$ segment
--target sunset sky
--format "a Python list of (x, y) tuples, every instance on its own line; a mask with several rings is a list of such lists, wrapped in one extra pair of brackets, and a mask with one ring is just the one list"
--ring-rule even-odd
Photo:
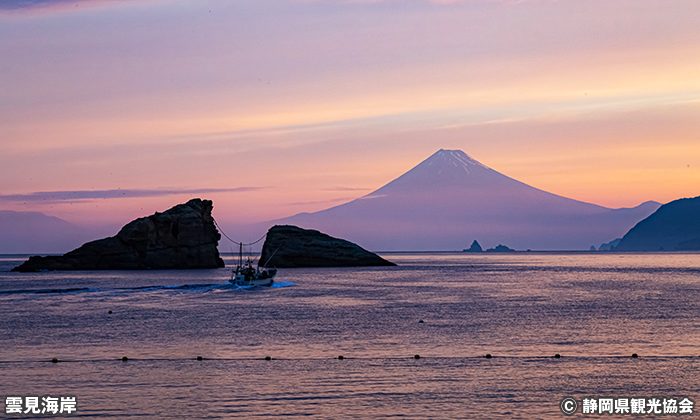
[(549, 192), (609, 207), (632, 207), (648, 200), (663, 202), (700, 195), (700, 2), (696, 0), (356, 0), (90, 0), (78, 1), (26, 0), (0, 2), (0, 210), (38, 211), (80, 224), (123, 223), (196, 197), (213, 199), (216, 219), (228, 223), (252, 223), (330, 207), (367, 194), (399, 176), (439, 149), (459, 149), (499, 172)]

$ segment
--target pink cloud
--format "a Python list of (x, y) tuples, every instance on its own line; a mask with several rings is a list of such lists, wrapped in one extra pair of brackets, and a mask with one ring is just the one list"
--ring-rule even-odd
[(160, 189), (156, 190), (132, 189), (95, 190), (75, 191), (57, 191), (35, 192), (27, 194), (16, 194), (0, 195), (0, 202), (6, 201), (19, 202), (39, 202), (50, 203), (68, 201), (78, 201), (104, 199), (159, 197), (163, 196), (189, 194), (192, 195), (218, 193), (228, 193), (258, 191), (268, 187), (238, 187), (234, 188), (213, 189), (209, 188), (203, 189)]
[(0, 14), (6, 13), (47, 12), (76, 9), (81, 9), (87, 7), (97, 7), (105, 5), (132, 2), (150, 2), (159, 0), (23, 0), (17, 1), (0, 2)]

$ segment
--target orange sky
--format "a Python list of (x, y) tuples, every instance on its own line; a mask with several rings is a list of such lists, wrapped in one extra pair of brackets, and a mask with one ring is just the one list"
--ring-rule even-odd
[[(648, 200), (664, 202), (700, 194), (700, 5), (697, 1), (606, 0), (456, 1), (235, 1), (44, 1), (38, 6), (12, 10), (0, 5), (0, 134), (0, 210), (39, 211), (81, 223), (120, 223), (183, 202), (202, 189), (238, 190), (200, 194), (215, 201), (215, 217), (226, 221), (253, 222), (323, 209), (366, 194), (397, 177), (440, 148), (461, 149), (491, 168), (546, 191), (610, 207), (631, 207)], [(16, 196), (53, 192), (119, 190), (170, 190), (188, 193), (134, 198), (26, 200)]]

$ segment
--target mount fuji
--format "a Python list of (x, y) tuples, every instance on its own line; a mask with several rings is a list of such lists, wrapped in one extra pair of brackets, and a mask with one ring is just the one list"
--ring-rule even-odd
[(406, 173), (370, 194), (341, 205), (313, 213), (302, 213), (273, 222), (277, 224), (291, 224), (320, 231), (355, 242), (368, 249), (380, 251), (458, 250), (466, 247), (476, 239), (484, 248), (504, 244), (517, 250), (585, 250), (624, 235), (631, 227), (657, 210), (660, 204), (655, 202), (646, 202), (634, 208), (612, 209), (563, 197), (538, 189), (506, 176), (478, 162), (460, 150), (445, 150), (441, 149)]

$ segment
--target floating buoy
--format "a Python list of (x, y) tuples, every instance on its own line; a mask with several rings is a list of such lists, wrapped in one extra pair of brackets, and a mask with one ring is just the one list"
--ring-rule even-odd
[(420, 359), (421, 356), (417, 354), (415, 356), (414, 354), (414, 359)]
[(123, 356), (121, 360), (124, 362), (128, 361), (128, 357), (124, 356)]
[(491, 354), (487, 354), (486, 353), (485, 358), (489, 359), (493, 357), (492, 356)]
[(272, 360), (270, 356), (266, 356), (265, 359), (267, 361), (268, 361)]
[(339, 355), (338, 358), (338, 360), (344, 360), (344, 356), (343, 355)]
[(424, 321), (425, 320), (421, 319), (417, 322), (422, 323), (424, 323)]
[(112, 314), (113, 312), (114, 311), (110, 310), (109, 309), (108, 314)]
[(631, 357), (634, 358), (638, 358), (638, 357), (637, 353), (633, 353)]
[(561, 357), (560, 354), (556, 354), (555, 353), (554, 358), (560, 358)]
[(58, 359), (54, 357), (51, 361), (53, 363), (58, 363)]
[(203, 359), (202, 356), (197, 356), (197, 360), (200, 361), (204, 360)]

